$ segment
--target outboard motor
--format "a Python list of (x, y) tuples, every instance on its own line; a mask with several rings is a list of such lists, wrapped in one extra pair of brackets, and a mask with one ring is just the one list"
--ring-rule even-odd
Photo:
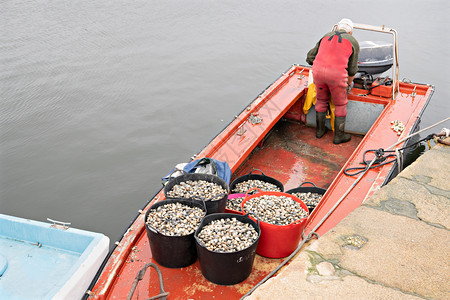
[(391, 43), (380, 41), (363, 41), (359, 43), (360, 49), (358, 64), (358, 72), (355, 77), (355, 86), (370, 91), (373, 84), (382, 84), (389, 85), (392, 81), (388, 78), (377, 78), (383, 73), (389, 70), (393, 65), (393, 44)]
[(364, 41), (360, 43), (360, 51), (358, 65), (359, 71), (360, 73), (371, 74), (374, 78), (391, 68), (393, 64), (393, 45), (390, 43), (378, 41)]

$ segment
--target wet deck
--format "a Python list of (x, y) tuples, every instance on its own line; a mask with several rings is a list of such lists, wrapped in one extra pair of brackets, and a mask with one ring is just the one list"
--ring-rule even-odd
[[(306, 127), (298, 122), (288, 121), (281, 121), (273, 129), (263, 142), (263, 146), (255, 149), (250, 156), (233, 175), (233, 178), (249, 173), (253, 168), (261, 169), (267, 176), (275, 177), (285, 185), (285, 190), (296, 187), (303, 181), (313, 181), (317, 186), (326, 188), (331, 182), (352, 153), (363, 137), (352, 136), (352, 141), (346, 144), (336, 145), (332, 143), (333, 133), (329, 132), (320, 140), (315, 138), (315, 129)], [(197, 299), (236, 299), (241, 297), (276, 267), (283, 259), (271, 259), (256, 255), (253, 271), (247, 280), (241, 283), (231, 286), (220, 286), (207, 281), (202, 275), (198, 261), (189, 267), (178, 269), (172, 269), (161, 267), (164, 281), (165, 291), (170, 292), (170, 299), (187, 299), (195, 297)], [(139, 238), (137, 243), (119, 275), (110, 294), (112, 299), (124, 299), (127, 295), (123, 292), (128, 292), (138, 271), (147, 263), (153, 261), (147, 236), (145, 232)], [(159, 288), (155, 270), (149, 269), (134, 294), (133, 299), (147, 298), (159, 294)]]
[(309, 181), (315, 183), (318, 187), (327, 188), (358, 145), (363, 140), (361, 136), (353, 135), (351, 141), (347, 143), (338, 145), (333, 145), (333, 132), (329, 131), (325, 136), (320, 139), (315, 138), (315, 128), (310, 128), (295, 121), (283, 120), (278, 123), (267, 136), (263, 143), (262, 147), (257, 147), (252, 154), (233, 174), (233, 178), (247, 174), (255, 168), (263, 171), (265, 175), (273, 177), (283, 183), (285, 191), (299, 186), (302, 182)]

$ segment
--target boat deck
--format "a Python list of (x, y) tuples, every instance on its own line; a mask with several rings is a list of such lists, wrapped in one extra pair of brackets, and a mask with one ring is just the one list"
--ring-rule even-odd
[(42, 299), (51, 298), (55, 292), (55, 286), (62, 286), (61, 279), (67, 276), (67, 272), (80, 258), (81, 254), (76, 252), (56, 248), (47, 246), (42, 246), (28, 242), (5, 237), (0, 237), (0, 252), (8, 261), (5, 276), (1, 276), (0, 293), (0, 298), (5, 299), (27, 299), (38, 298)]
[(310, 128), (298, 122), (287, 120), (282, 120), (273, 128), (264, 141), (262, 147), (256, 147), (252, 154), (233, 174), (233, 179), (242, 175), (248, 174), (253, 169), (258, 169), (264, 172), (265, 175), (272, 177), (282, 182), (286, 191), (290, 189), (298, 187), (302, 182), (308, 181), (313, 183), (322, 188), (327, 188), (358, 145), (362, 141), (362, 136), (352, 135), (352, 139), (350, 142), (338, 145), (333, 144), (333, 132), (329, 131), (320, 139), (315, 138), (315, 128)]
[[(252, 153), (234, 173), (233, 178), (249, 173), (254, 168), (262, 170), (264, 174), (275, 178), (285, 185), (285, 190), (296, 187), (304, 181), (311, 181), (320, 187), (328, 187), (336, 175), (360, 142), (362, 137), (354, 135), (349, 143), (338, 145), (332, 143), (333, 133), (329, 132), (320, 140), (315, 138), (315, 128), (308, 128), (299, 122), (291, 121), (281, 121), (273, 129), (263, 142), (262, 147), (255, 148)], [(202, 275), (198, 261), (189, 267), (178, 269), (160, 267), (162, 272), (165, 290), (170, 293), (170, 299), (188, 299), (194, 297), (198, 299), (236, 299), (241, 297), (276, 267), (283, 259), (271, 259), (256, 255), (253, 271), (247, 279), (239, 284), (228, 286), (217, 285), (206, 280)], [(113, 298), (122, 299), (126, 297), (139, 270), (147, 263), (153, 261), (147, 236), (145, 232), (139, 238), (120, 273), (110, 293)], [(134, 294), (133, 299), (151, 297), (159, 294), (158, 278), (155, 271), (149, 268)]]

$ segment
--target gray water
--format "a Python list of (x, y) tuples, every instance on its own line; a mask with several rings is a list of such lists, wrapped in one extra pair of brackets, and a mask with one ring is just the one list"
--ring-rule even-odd
[[(0, 213), (43, 221), (48, 217), (71, 222), (73, 227), (101, 232), (116, 240), (143, 206), (161, 187), (161, 178), (177, 163), (187, 161), (206, 144), (261, 91), (294, 63), (305, 64), (306, 53), (333, 24), (344, 17), (351, 18), (354, 22), (395, 28), (399, 33), (400, 49), (400, 78), (408, 78), (415, 82), (436, 85), (436, 91), (422, 119), (423, 128), (447, 117), (450, 113), (448, 30), (449, 1), (331, 1), (239, 1), (235, 0), (213, 1), (85, 1), (6, 0), (0, 3), (0, 84), (1, 92), (0, 115), (1, 134)], [(440, 131), (447, 123), (427, 133)], [(355, 37), (362, 40), (356, 31)]]

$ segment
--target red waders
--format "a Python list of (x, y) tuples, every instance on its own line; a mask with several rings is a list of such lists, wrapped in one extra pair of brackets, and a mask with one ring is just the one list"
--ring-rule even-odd
[(341, 37), (341, 32), (335, 32), (335, 34), (329, 37), (324, 37), (320, 43), (319, 49), (314, 61), (312, 69), (314, 76), (314, 81), (317, 92), (317, 97), (315, 106), (316, 112), (326, 112), (331, 94), (335, 108), (335, 117), (345, 117), (347, 113), (346, 104), (347, 106), (347, 85), (348, 75), (347, 70), (349, 58), (352, 53), (352, 45), (350, 41)]

